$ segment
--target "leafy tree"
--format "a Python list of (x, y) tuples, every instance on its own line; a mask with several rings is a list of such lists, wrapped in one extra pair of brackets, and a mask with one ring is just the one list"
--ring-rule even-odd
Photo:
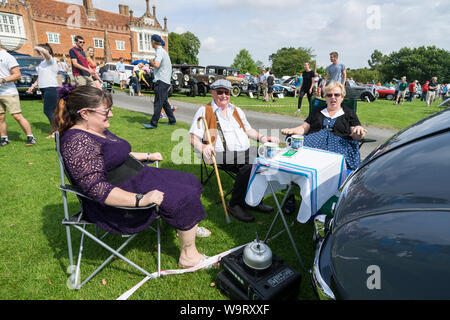
[(438, 82), (442, 83), (446, 83), (450, 82), (450, 55), (449, 51), (431, 46), (426, 47), (422, 46), (421, 47), (411, 49), (406, 47), (402, 48), (397, 52), (393, 52), (385, 57), (382, 63), (379, 67), (383, 80), (388, 81), (395, 77), (398, 79), (402, 76), (406, 76), (408, 81), (417, 80), (421, 83), (431, 79), (434, 75), (438, 78)]
[(376, 70), (364, 68), (360, 68), (360, 69), (351, 70), (351, 69), (347, 70), (347, 78), (351, 78), (357, 82), (366, 83), (372, 83), (374, 80), (376, 84), (379, 81), (381, 81), (380, 77), (380, 73)]
[(386, 57), (382, 54), (382, 52), (378, 50), (374, 50), (374, 51), (371, 55), (371, 59), (367, 61), (371, 69), (377, 69), (382, 65), (385, 60)]
[(281, 77), (287, 75), (294, 75), (301, 71), (305, 62), (310, 60), (316, 56), (312, 54), (313, 49), (309, 48), (301, 48), (303, 47), (296, 48), (290, 47), (288, 48), (281, 48), (275, 53), (269, 56), (269, 60), (272, 61), (272, 70), (276, 77)]
[(198, 60), (197, 56), (199, 51), (200, 45), (200, 40), (192, 33), (188, 31), (182, 34), (178, 34), (173, 32), (169, 33), (169, 55), (173, 64), (184, 64), (182, 63), (191, 64), (198, 64)]
[(253, 60), (250, 54), (247, 49), (242, 49), (236, 56), (233, 63), (230, 67), (239, 68), (241, 71), (241, 73), (245, 73), (249, 72), (250, 74), (254, 74), (258, 72), (258, 69), (256, 64)]

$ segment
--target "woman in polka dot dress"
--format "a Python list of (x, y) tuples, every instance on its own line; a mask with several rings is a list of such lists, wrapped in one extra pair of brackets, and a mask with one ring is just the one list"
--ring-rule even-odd
[(281, 133), (285, 135), (298, 134), (305, 135), (304, 145), (308, 147), (320, 149), (343, 154), (346, 160), (347, 169), (355, 170), (360, 164), (359, 141), (365, 138), (367, 131), (362, 127), (356, 114), (352, 109), (341, 105), (345, 95), (345, 88), (341, 83), (335, 82), (331, 82), (324, 90), (327, 106), (321, 109), (317, 109), (312, 112), (301, 126), (294, 128), (286, 128), (281, 130)]

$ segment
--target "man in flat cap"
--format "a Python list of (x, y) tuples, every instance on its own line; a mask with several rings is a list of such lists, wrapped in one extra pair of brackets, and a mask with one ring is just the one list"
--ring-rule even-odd
[(172, 70), (172, 66), (170, 58), (166, 50), (164, 49), (165, 43), (159, 35), (153, 34), (151, 38), (152, 47), (156, 50), (154, 59), (150, 60), (150, 64), (154, 69), (154, 89), (155, 93), (154, 104), (154, 112), (149, 124), (141, 124), (148, 129), (156, 129), (160, 118), (161, 111), (163, 108), (169, 120), (168, 125), (176, 125), (176, 119), (168, 100), (168, 94), (170, 87), (170, 83)]
[[(194, 149), (202, 153), (203, 157), (208, 163), (212, 155), (215, 155), (218, 167), (237, 173), (230, 200), (228, 204), (228, 211), (237, 219), (244, 222), (250, 222), (254, 220), (253, 216), (247, 209), (253, 209), (262, 212), (271, 212), (273, 208), (262, 203), (255, 207), (248, 207), (245, 202), (246, 191), (252, 167), (253, 160), (257, 155), (257, 147), (250, 147), (249, 138), (264, 143), (270, 141), (278, 143), (279, 139), (276, 137), (267, 137), (261, 134), (251, 127), (243, 111), (239, 108), (230, 103), (230, 96), (232, 85), (228, 80), (220, 79), (213, 83), (210, 87), (213, 100), (207, 105), (199, 108), (194, 117), (190, 130), (190, 142)], [(205, 138), (205, 129), (203, 121), (198, 121), (201, 116), (205, 118), (211, 137), (212, 146)]]

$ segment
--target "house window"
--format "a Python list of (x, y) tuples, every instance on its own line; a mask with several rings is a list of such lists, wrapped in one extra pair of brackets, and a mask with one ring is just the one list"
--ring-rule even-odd
[(24, 36), (24, 31), (22, 18), (21, 16), (9, 14), (1, 13), (0, 16), (0, 34), (8, 35), (23, 36)]
[(148, 33), (141, 32), (140, 34), (139, 32), (138, 50), (140, 51), (144, 51), (149, 52), (153, 50), (151, 44), (151, 35), (152, 34)]
[(59, 33), (57, 33), (47, 32), (48, 42), (48, 43), (53, 44), (59, 44), (60, 42), (59, 37)]
[(100, 38), (94, 38), (94, 48), (104, 48), (103, 42), (104, 40)]
[(116, 40), (116, 49), (119, 50), (125, 50), (125, 41), (122, 41)]

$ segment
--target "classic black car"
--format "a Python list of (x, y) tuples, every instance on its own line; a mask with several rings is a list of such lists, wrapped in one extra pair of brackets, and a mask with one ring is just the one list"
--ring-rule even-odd
[(173, 67), (172, 75), (172, 82), (175, 82), (174, 92), (181, 92), (193, 97), (199, 95), (205, 96), (208, 90), (208, 77), (205, 73), (205, 68), (202, 66), (183, 64), (176, 64), (171, 66)]
[(33, 95), (27, 94), (27, 91), (35, 81), (37, 78), (37, 74), (36, 67), (40, 64), (43, 59), (42, 58), (34, 57), (26, 54), (22, 54), (14, 52), (9, 53), (16, 59), (19, 64), (19, 68), (21, 73), (21, 79), (17, 80), (15, 84), (19, 93), (19, 96), (23, 97), (24, 96), (40, 96), (42, 93), (38, 90), (34, 91)]
[(341, 190), (340, 196), (332, 217), (322, 215), (315, 218), (316, 229), (315, 236), (317, 248), (313, 268), (311, 273), (313, 285), (319, 297), (325, 299), (450, 299), (450, 147), (450, 107), (442, 111), (422, 120), (399, 132), (371, 153), (363, 162), (361, 166), (349, 176)]

